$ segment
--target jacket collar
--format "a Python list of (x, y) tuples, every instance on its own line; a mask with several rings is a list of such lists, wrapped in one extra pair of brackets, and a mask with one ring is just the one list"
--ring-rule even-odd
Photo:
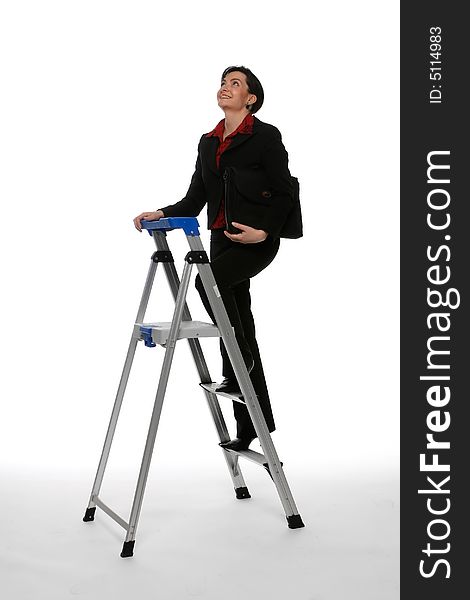
[[(253, 128), (255, 117), (250, 113), (248, 113), (239, 125), (227, 138), (234, 138), (238, 133), (243, 134), (251, 135), (253, 132)], [(219, 138), (221, 143), (223, 140), (223, 135), (224, 131), (225, 119), (222, 119), (211, 132), (207, 133), (205, 137), (211, 137), (215, 136)]]

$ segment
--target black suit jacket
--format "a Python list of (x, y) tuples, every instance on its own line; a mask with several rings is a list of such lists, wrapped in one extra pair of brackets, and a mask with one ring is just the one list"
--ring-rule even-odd
[[(236, 133), (229, 147), (220, 156), (219, 169), (216, 165), (216, 153), (219, 143), (219, 137), (203, 135), (199, 141), (196, 165), (187, 194), (182, 200), (174, 204), (161, 208), (166, 217), (198, 216), (207, 202), (207, 227), (210, 228), (218, 213), (224, 192), (223, 172), (226, 166), (242, 168), (263, 168), (270, 185), (271, 196), (261, 223), (257, 223), (256, 228), (262, 229), (274, 237), (278, 236), (294, 203), (294, 193), (288, 165), (288, 154), (282, 142), (281, 134), (277, 128), (254, 117), (254, 121), (252, 133)], [(240, 222), (249, 225), (249, 214), (246, 223), (239, 216)]]

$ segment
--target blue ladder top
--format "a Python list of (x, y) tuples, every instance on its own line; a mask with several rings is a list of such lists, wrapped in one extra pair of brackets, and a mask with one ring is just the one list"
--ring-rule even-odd
[(152, 235), (152, 231), (155, 230), (170, 231), (174, 229), (182, 228), (187, 236), (189, 235), (194, 236), (199, 236), (198, 221), (195, 217), (167, 217), (152, 221), (146, 220), (142, 220), (141, 223), (142, 228), (148, 230), (149, 235)]

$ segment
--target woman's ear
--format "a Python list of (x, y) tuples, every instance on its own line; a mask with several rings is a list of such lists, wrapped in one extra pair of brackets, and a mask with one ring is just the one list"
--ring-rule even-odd
[(255, 102), (256, 104), (257, 97), (255, 95), (251, 95), (247, 102), (246, 107), (247, 108), (248, 108), (254, 104)]

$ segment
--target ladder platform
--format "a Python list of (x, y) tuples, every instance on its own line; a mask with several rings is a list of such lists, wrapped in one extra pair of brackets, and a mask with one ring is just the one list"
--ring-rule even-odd
[(199, 236), (199, 226), (197, 218), (193, 217), (165, 217), (155, 221), (142, 220), (141, 223), (142, 228), (148, 230), (149, 234), (152, 235), (152, 231), (157, 230), (165, 232), (180, 228), (183, 229), (187, 236)]
[[(154, 346), (158, 344), (162, 345), (166, 343), (170, 332), (171, 322), (156, 322), (152, 323), (135, 323), (137, 337), (144, 340), (146, 346)], [(213, 324), (200, 321), (194, 321), (182, 321), (178, 333), (177, 339), (181, 339), (205, 337), (220, 337), (219, 329)]]
[(241, 391), (237, 393), (228, 393), (216, 391), (216, 388), (221, 384), (212, 382), (210, 383), (200, 383), (199, 385), (206, 390), (217, 395), (223, 396), (229, 398), (234, 401), (244, 404), (246, 404), (243, 398)]

